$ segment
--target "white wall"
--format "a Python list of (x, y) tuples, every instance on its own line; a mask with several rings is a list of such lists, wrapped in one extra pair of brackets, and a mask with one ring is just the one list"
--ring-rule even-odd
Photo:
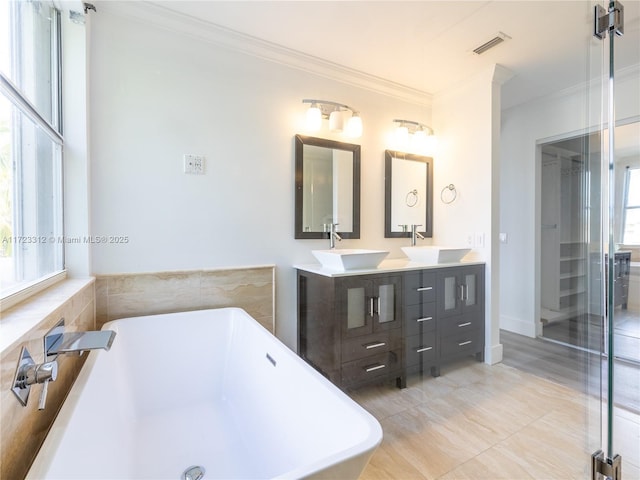
[[(539, 301), (539, 256), (536, 250), (537, 226), (539, 222), (539, 205), (536, 201), (536, 191), (539, 186), (540, 168), (536, 161), (536, 145), (584, 133), (596, 127), (600, 119), (600, 98), (596, 95), (590, 95), (586, 85), (576, 87), (502, 112), (501, 148), (502, 152), (500, 194), (500, 230), (508, 234), (508, 243), (501, 245), (500, 296), (501, 327), (524, 335), (535, 336)], [(616, 118), (621, 121), (636, 118), (640, 115), (640, 85), (639, 66), (635, 65), (618, 72), (616, 84)], [(600, 85), (591, 85), (594, 92)]]
[[(499, 183), (500, 87), (510, 74), (507, 70), (496, 66), (434, 98), (434, 127), (438, 133), (439, 149), (434, 168), (434, 188), (435, 192), (434, 213), (434, 244), (474, 247), (468, 258), (486, 262), (486, 303), (485, 356), (487, 363), (496, 363), (502, 360), (502, 348), (499, 342), (499, 316), (498, 312), (499, 276), (499, 257), (497, 247), (499, 209), (497, 193)], [(455, 185), (457, 196), (453, 203), (445, 204), (440, 197), (440, 191), (449, 184)]]
[[(106, 5), (92, 18), (90, 71), (91, 85), (91, 233), (95, 236), (127, 236), (128, 243), (92, 245), (93, 273), (99, 274), (209, 268), (245, 265), (273, 264), (277, 266), (276, 332), (292, 348), (296, 342), (296, 293), (294, 264), (315, 263), (310, 250), (328, 247), (328, 240), (294, 240), (294, 134), (303, 132), (304, 98), (319, 98), (345, 103), (359, 109), (364, 122), (364, 135), (351, 143), (362, 144), (361, 240), (343, 240), (339, 247), (370, 247), (391, 249), (391, 257), (399, 257), (407, 239), (384, 239), (384, 157), (385, 143), (394, 118), (407, 118), (431, 124), (431, 109), (241, 53), (118, 15)], [(206, 176), (182, 174), (182, 155), (186, 153), (206, 155)], [(351, 141), (340, 136), (318, 135), (343, 141)]]

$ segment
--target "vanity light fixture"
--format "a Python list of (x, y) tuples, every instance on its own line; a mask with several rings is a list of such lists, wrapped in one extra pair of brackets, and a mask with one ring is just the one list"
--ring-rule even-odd
[(436, 144), (436, 137), (432, 128), (419, 122), (402, 119), (394, 119), (393, 121), (396, 126), (395, 135), (395, 139), (398, 149), (408, 149), (431, 156), (434, 152)]
[(328, 119), (330, 132), (343, 132), (348, 136), (356, 138), (362, 136), (362, 121), (358, 111), (346, 105), (331, 101), (311, 99), (303, 99), (302, 103), (311, 104), (306, 114), (306, 128), (310, 131), (317, 131), (321, 129), (323, 119)]

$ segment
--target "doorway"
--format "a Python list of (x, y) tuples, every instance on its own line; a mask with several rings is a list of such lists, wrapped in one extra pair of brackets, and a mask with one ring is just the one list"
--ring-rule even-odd
[[(539, 146), (540, 170), (540, 300), (539, 337), (543, 340), (580, 351), (585, 359), (591, 358), (589, 372), (593, 376), (592, 383), (597, 383), (599, 375), (606, 378), (607, 372), (597, 367), (601, 354), (606, 360), (609, 352), (608, 343), (604, 341), (607, 331), (604, 319), (608, 306), (606, 302), (608, 253), (600, 254), (597, 241), (605, 219), (594, 213), (601, 202), (600, 190), (589, 187), (600, 184), (600, 165), (602, 158), (600, 132), (550, 141)], [(640, 377), (640, 265), (635, 245), (624, 245), (624, 219), (622, 214), (630, 191), (627, 187), (627, 170), (640, 163), (640, 124), (636, 121), (616, 126), (616, 187), (614, 192), (615, 232), (612, 331), (614, 347), (616, 405), (636, 413), (640, 413), (637, 382)]]

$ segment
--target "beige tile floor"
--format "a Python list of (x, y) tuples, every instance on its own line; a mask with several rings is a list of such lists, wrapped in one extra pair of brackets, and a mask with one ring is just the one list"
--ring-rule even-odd
[[(586, 479), (590, 477), (590, 456), (597, 447), (596, 439), (600, 428), (597, 413), (600, 405), (594, 398), (567, 387), (502, 364), (491, 366), (471, 361), (443, 369), (442, 376), (437, 378), (415, 376), (409, 379), (407, 389), (399, 390), (390, 385), (368, 387), (350, 393), (352, 397), (378, 419), (383, 427), (384, 439), (361, 476), (361, 480), (388, 479)], [(623, 456), (623, 480), (640, 479), (640, 417), (625, 410), (616, 410), (616, 452)]]

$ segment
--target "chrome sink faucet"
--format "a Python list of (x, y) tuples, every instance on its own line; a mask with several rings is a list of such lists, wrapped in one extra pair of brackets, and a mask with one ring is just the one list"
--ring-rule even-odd
[(329, 235), (330, 245), (330, 249), (334, 249), (336, 245), (335, 242), (336, 240), (340, 241), (342, 240), (341, 236), (337, 233), (336, 228), (338, 225), (338, 223), (331, 223), (330, 226)]
[(424, 240), (426, 238), (421, 234), (417, 231), (417, 227), (421, 226), (421, 224), (412, 224), (411, 227), (411, 246), (416, 246), (417, 238)]

